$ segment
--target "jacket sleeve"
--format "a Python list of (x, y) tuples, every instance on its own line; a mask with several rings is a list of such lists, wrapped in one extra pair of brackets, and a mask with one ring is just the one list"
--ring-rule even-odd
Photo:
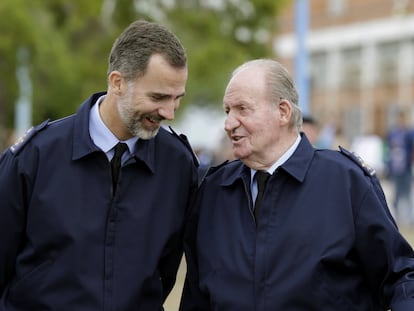
[(191, 162), (191, 175), (189, 183), (190, 188), (188, 197), (186, 201), (185, 211), (184, 222), (181, 227), (181, 230), (177, 232), (177, 234), (170, 238), (167, 248), (165, 253), (161, 259), (159, 266), (160, 272), (163, 288), (163, 296), (164, 302), (168, 296), (175, 285), (177, 272), (180, 266), (183, 255), (183, 235), (185, 224), (185, 220), (187, 219), (191, 201), (194, 194), (197, 189), (198, 181), (197, 167)]
[(21, 246), (25, 225), (25, 196), (27, 193), (24, 189), (24, 185), (25, 181), (24, 174), (19, 172), (17, 159), (10, 150), (6, 150), (2, 155), (0, 159), (0, 248), (0, 296), (1, 296), (11, 279), (14, 273), (16, 259), (19, 247)]
[(176, 275), (179, 267), (183, 252), (182, 247), (180, 241), (180, 236), (178, 233), (173, 237), (172, 237), (168, 243), (168, 251), (161, 259), (159, 265), (160, 273), (163, 289), (163, 300), (165, 301), (168, 296), (173, 288), (175, 284), (176, 280)]
[(184, 239), (184, 250), (187, 269), (185, 281), (179, 311), (211, 311), (207, 294), (203, 293), (199, 286), (199, 284), (197, 254), (197, 230), (199, 203), (201, 190), (199, 190), (193, 198), (189, 218), (185, 226)]
[(414, 310), (414, 252), (410, 245), (404, 238), (399, 231), (379, 190), (377, 181), (373, 180), (371, 187), (366, 192), (358, 207), (355, 220), (356, 236), (356, 248), (366, 276), (373, 293), (378, 293), (378, 299), (381, 303), (384, 309), (390, 309), (396, 311), (405, 311)]

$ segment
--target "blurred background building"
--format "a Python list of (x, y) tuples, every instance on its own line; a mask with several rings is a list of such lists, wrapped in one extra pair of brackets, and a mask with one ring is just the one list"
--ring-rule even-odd
[[(329, 125), (349, 143), (356, 137), (363, 134), (375, 134), (382, 137), (396, 122), (401, 110), (409, 115), (409, 119), (413, 120), (414, 104), (414, 0), (307, 0), (308, 4), (307, 13), (309, 17), (309, 26), (304, 43), (308, 57), (307, 66), (304, 70), (309, 87), (309, 112), (322, 124)], [(295, 59), (298, 53), (297, 34), (295, 28), (295, 16), (297, 16), (295, 0), (281, 12), (278, 18), (278, 31), (274, 39), (274, 51), (277, 59), (287, 66), (291, 72), (295, 72)]]

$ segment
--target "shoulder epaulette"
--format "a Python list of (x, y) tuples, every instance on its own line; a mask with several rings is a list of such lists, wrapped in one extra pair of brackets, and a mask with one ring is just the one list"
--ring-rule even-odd
[(211, 165), (208, 169), (205, 175), (205, 177), (206, 177), (212, 174), (217, 171), (221, 168), (231, 162), (229, 160), (225, 160), (225, 161), (217, 165), (212, 166)]
[(49, 122), (49, 120), (47, 120), (38, 125), (30, 127), (22, 136), (18, 138), (16, 142), (10, 147), (11, 152), (16, 155), (26, 144), (28, 142), (39, 132), (47, 126)]
[(193, 157), (194, 162), (197, 167), (199, 166), (200, 162), (192, 147), (191, 146), (189, 141), (185, 134), (178, 134), (173, 130), (171, 126), (169, 126), (169, 129), (173, 135), (179, 139), (187, 148), (191, 153)]
[(211, 173), (218, 170), (219, 169), (229, 163), (229, 160), (225, 160), (225, 161), (217, 165), (211, 166), (209, 169), (209, 173)]
[(339, 149), (340, 153), (341, 153), (349, 158), (360, 166), (364, 172), (365, 173), (368, 175), (373, 176), (376, 174), (375, 170), (366, 163), (359, 155), (354, 152), (352, 152), (340, 146), (339, 145)]
[(389, 216), (392, 221), (394, 221), (393, 216), (391, 215), (383, 189), (374, 169), (373, 169), (366, 164), (362, 159), (362, 158), (355, 153), (347, 150), (343, 148), (340, 146), (339, 148), (340, 152), (355, 162), (362, 168), (364, 172), (369, 178), (374, 188), (374, 190), (378, 198), (379, 199), (384, 210)]

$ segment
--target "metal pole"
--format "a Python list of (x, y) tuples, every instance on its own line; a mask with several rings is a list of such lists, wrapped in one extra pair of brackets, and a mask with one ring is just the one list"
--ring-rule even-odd
[(309, 79), (308, 72), (309, 74), (308, 59), (308, 53), (306, 45), (306, 41), (307, 33), (309, 25), (309, 4), (308, 0), (296, 0), (295, 13), (295, 23), (297, 43), (297, 48), (295, 62), (295, 75), (296, 85), (298, 90), (299, 96), (299, 104), (301, 108), (303, 115), (309, 115)]

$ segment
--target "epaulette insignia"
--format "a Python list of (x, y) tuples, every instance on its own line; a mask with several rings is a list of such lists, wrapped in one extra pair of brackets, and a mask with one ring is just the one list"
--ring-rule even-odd
[(374, 176), (376, 173), (376, 171), (365, 162), (359, 155), (354, 152), (352, 152), (340, 146), (339, 145), (339, 149), (341, 153), (345, 155), (356, 163), (362, 168), (365, 173), (371, 176)]
[(18, 138), (14, 144), (10, 147), (10, 149), (13, 154), (17, 154), (26, 143), (37, 133), (41, 130), (48, 124), (49, 120), (46, 120), (39, 125), (30, 127), (22, 136)]
[(200, 162), (191, 145), (186, 135), (182, 134), (178, 134), (173, 130), (171, 126), (169, 126), (169, 129), (173, 135), (177, 137), (189, 150), (191, 153), (193, 157), (194, 162), (197, 167), (200, 165)]

